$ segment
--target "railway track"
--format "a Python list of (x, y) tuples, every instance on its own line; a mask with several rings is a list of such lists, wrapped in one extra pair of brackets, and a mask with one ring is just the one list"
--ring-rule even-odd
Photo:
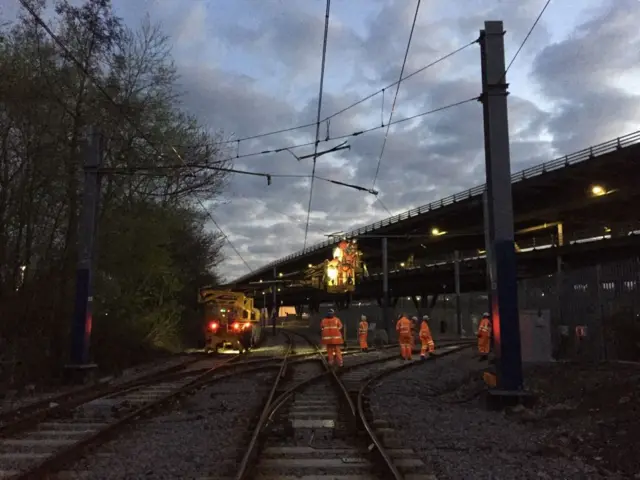
[[(0, 478), (23, 479), (42, 479), (54, 474), (83, 454), (87, 448), (96, 446), (109, 439), (119, 431), (159, 407), (178, 399), (183, 395), (216, 381), (246, 373), (272, 369), (281, 365), (282, 357), (260, 358), (248, 358), (241, 355), (225, 355), (206, 359), (199, 358), (120, 385), (101, 385), (83, 388), (69, 394), (47, 399), (5, 414), (5, 422), (0, 428)], [(82, 472), (63, 472), (60, 478), (82, 476)], [(289, 340), (289, 346), (285, 357), (293, 351), (293, 342)]]
[[(278, 369), (277, 378), (285, 380), (275, 385), (268, 403), (289, 399), (291, 395), (283, 397), (283, 387), (297, 386), (311, 378), (329, 380), (329, 375), (316, 352), (294, 353), (293, 333), (281, 332), (287, 337), (288, 347), (284, 355), (258, 358), (236, 355), (224, 355), (204, 360), (200, 357), (194, 361), (153, 372), (149, 375), (116, 385), (100, 385), (92, 389), (87, 387), (61, 396), (59, 403), (50, 398), (18, 411), (3, 414), (6, 421), (0, 425), (0, 478), (27, 479), (51, 478), (57, 472), (53, 478), (91, 478), (90, 472), (60, 471), (85, 453), (88, 448), (98, 446), (111, 438), (124, 428), (162, 406), (176, 401), (185, 394), (221, 380), (257, 372)], [(395, 350), (391, 355), (387, 348), (363, 355), (353, 351), (345, 356), (346, 365), (374, 361), (382, 361), (386, 357), (397, 357)], [(339, 400), (333, 399), (333, 404), (340, 404)], [(332, 385), (327, 382), (327, 391)]]
[[(396, 445), (389, 446), (380, 439), (389, 431), (389, 426), (368, 422), (365, 395), (374, 380), (384, 375), (417, 364), (421, 361), (406, 362), (398, 358), (397, 352), (391, 353), (385, 349), (358, 356), (354, 355), (344, 359), (344, 367), (337, 370), (329, 367), (323, 357), (321, 362), (288, 364), (286, 359), (267, 399), (234, 478), (238, 480), (253, 479), (257, 480), (330, 479), (348, 478), (354, 480), (371, 478), (425, 480), (434, 478), (415, 471), (425, 467), (413, 450)], [(469, 342), (440, 346), (437, 356), (449, 355), (467, 347)]]

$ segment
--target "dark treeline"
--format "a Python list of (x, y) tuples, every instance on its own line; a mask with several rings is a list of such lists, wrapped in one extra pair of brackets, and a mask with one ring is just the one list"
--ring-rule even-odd
[[(216, 281), (214, 269), (220, 260), (221, 238), (203, 229), (207, 218), (198, 202), (214, 199), (224, 188), (226, 175), (207, 166), (223, 167), (227, 152), (215, 146), (222, 136), (183, 112), (168, 36), (147, 20), (135, 29), (125, 25), (111, 10), (110, 0), (88, 0), (78, 8), (65, 1), (55, 2), (55, 20), (48, 16), (48, 25), (84, 68), (79, 68), (25, 9), (17, 19), (0, 19), (0, 332), (4, 381), (10, 376), (18, 383), (55, 375), (68, 360), (69, 335), (75, 285), (79, 214), (82, 200), (84, 144), (89, 126), (95, 126), (104, 137), (104, 166), (116, 171), (103, 175), (97, 243), (92, 350), (93, 359), (103, 367), (116, 368), (144, 359), (158, 349), (175, 350), (197, 341), (201, 331), (197, 302), (197, 287)], [(175, 145), (186, 162), (197, 167), (183, 168), (171, 145)], [(42, 0), (29, 3), (40, 14), (49, 6)], [(115, 102), (111, 102), (90, 80), (94, 78)]]

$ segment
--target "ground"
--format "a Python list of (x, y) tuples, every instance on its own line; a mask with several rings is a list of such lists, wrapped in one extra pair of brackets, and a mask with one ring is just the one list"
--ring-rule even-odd
[(422, 458), (426, 466), (425, 473), (434, 474), (439, 480), (476, 478), (511, 479), (571, 479), (580, 480), (640, 478), (640, 394), (636, 386), (640, 377), (640, 365), (620, 364), (579, 364), (561, 363), (525, 369), (527, 388), (537, 394), (539, 402), (531, 409), (520, 407), (503, 411), (488, 411), (484, 394), (487, 389), (481, 377), (487, 362), (480, 362), (473, 350), (464, 353), (426, 363), (391, 376), (377, 384), (371, 395), (371, 405), (374, 418), (388, 419), (403, 438), (403, 445), (413, 448)]
[(566, 456), (578, 455), (605, 475), (623, 475), (628, 478), (640, 478), (640, 392), (637, 387), (640, 380), (640, 364), (607, 363), (591, 365), (567, 363), (550, 364), (525, 370), (528, 387), (539, 396), (539, 400), (532, 410), (517, 409), (512, 418), (516, 421), (530, 424), (533, 428), (547, 430), (550, 447)]

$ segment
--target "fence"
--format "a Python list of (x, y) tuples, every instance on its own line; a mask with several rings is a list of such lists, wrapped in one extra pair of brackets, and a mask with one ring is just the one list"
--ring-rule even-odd
[[(550, 311), (552, 344), (556, 358), (568, 358), (586, 361), (595, 360), (640, 360), (640, 261), (636, 258), (561, 273), (542, 277), (523, 280), (519, 282), (519, 305), (521, 310)], [(432, 320), (431, 328), (437, 336), (457, 334), (455, 295), (441, 295), (430, 313)], [(486, 292), (461, 294), (461, 315), (463, 335), (474, 336), (481, 316), (489, 308)], [(369, 322), (374, 323), (380, 328), (382, 319), (381, 309), (375, 303), (361, 304), (355, 302), (349, 310), (339, 312), (339, 316), (347, 325), (349, 338), (354, 337), (361, 313), (367, 315)], [(406, 297), (399, 300), (392, 314), (397, 315), (404, 312), (411, 316), (418, 314), (412, 300)], [(314, 316), (317, 323), (326, 309)]]

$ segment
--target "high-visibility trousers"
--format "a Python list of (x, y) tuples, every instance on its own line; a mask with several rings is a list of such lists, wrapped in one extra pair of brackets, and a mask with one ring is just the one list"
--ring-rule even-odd
[(327, 361), (329, 365), (333, 365), (336, 360), (339, 366), (343, 366), (343, 358), (341, 349), (341, 345), (333, 344), (326, 345), (327, 357)]
[(365, 332), (365, 334), (359, 334), (359, 338), (358, 336), (359, 341), (359, 345), (361, 349), (366, 349), (368, 348), (368, 344), (367, 339), (368, 341), (368, 336)]
[(407, 359), (412, 359), (412, 334), (401, 334), (398, 339), (400, 347), (400, 351), (402, 358)]
[(429, 338), (421, 338), (421, 356), (425, 356), (428, 351), (430, 353), (435, 351), (435, 344), (432, 338), (428, 337)]
[(490, 339), (489, 335), (480, 335), (478, 338), (478, 352), (481, 354), (485, 355), (489, 353), (490, 349)]

